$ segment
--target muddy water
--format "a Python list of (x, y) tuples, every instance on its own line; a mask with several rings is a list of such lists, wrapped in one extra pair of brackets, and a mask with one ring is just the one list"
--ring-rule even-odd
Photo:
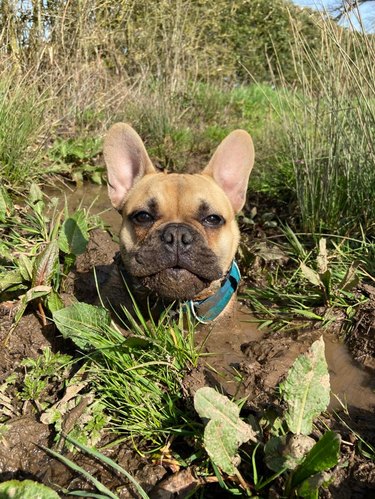
[[(202, 351), (206, 353), (205, 362), (216, 374), (216, 379), (230, 395), (239, 394), (249, 396), (251, 401), (252, 394), (256, 397), (258, 391), (250, 379), (243, 376), (244, 371), (255, 378), (263, 376), (265, 380), (264, 389), (273, 389), (285, 375), (297, 356), (305, 352), (314, 340), (322, 333), (315, 331), (303, 334), (300, 339), (271, 336), (259, 330), (250, 310), (243, 306), (238, 309), (235, 320), (198, 332), (197, 337), (199, 343), (203, 344)], [(364, 410), (373, 411), (375, 407), (375, 380), (371, 374), (353, 361), (347, 347), (327, 331), (322, 334), (325, 342), (325, 352), (330, 375), (331, 391), (330, 409), (339, 409), (345, 407), (353, 407)], [(248, 351), (242, 347), (249, 344), (253, 354), (248, 356)], [(245, 385), (245, 390), (241, 390), (241, 384)]]
[[(331, 398), (331, 408), (338, 409), (342, 404), (373, 412), (375, 408), (375, 380), (373, 375), (354, 362), (345, 344), (341, 343), (331, 335), (324, 335), (325, 345), (325, 352), (330, 374), (331, 390), (334, 395)], [(338, 401), (337, 397), (340, 399), (341, 403)]]
[(91, 215), (99, 215), (106, 225), (108, 225), (113, 231), (113, 233), (118, 234), (121, 226), (121, 216), (116, 210), (112, 208), (108, 196), (106, 186), (102, 186), (89, 183), (85, 183), (83, 186), (73, 189), (66, 185), (62, 184), (60, 189), (59, 187), (49, 188), (45, 191), (48, 197), (58, 197), (62, 207), (66, 196), (70, 213), (80, 207), (88, 209)]
[[(245, 395), (250, 398), (259, 396), (259, 387), (265, 391), (272, 390), (285, 375), (297, 356), (307, 350), (311, 344), (321, 333), (304, 333), (296, 338), (274, 335), (270, 336), (259, 330), (251, 313), (246, 307), (239, 307), (235, 316), (210, 327), (203, 327), (197, 334), (197, 344), (201, 346), (205, 364), (214, 374), (216, 381), (230, 394)], [(332, 390), (331, 408), (340, 408), (339, 398), (343, 404), (365, 410), (375, 410), (375, 378), (353, 361), (346, 346), (328, 332), (324, 332), (324, 336)], [(117, 236), (121, 225), (121, 216), (110, 206), (106, 187), (90, 184), (86, 184), (74, 190), (65, 189), (48, 189), (48, 196), (67, 197), (69, 209), (72, 211), (80, 206), (90, 209), (90, 213), (99, 215)], [(259, 380), (256, 386), (255, 379)]]

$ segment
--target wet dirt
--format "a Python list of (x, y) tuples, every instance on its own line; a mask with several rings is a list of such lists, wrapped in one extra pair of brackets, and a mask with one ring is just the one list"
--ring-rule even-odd
[[(258, 414), (270, 407), (280, 410), (276, 392), (277, 385), (285, 376), (297, 356), (307, 351), (313, 341), (324, 334), (332, 391), (330, 412), (324, 417), (324, 423), (329, 427), (340, 432), (344, 441), (342, 448), (342, 466), (338, 468), (333, 482), (321, 496), (334, 499), (372, 497), (375, 490), (375, 463), (355, 452), (359, 436), (375, 446), (375, 408), (374, 345), (375, 290), (368, 288), (369, 300), (358, 313), (357, 325), (346, 346), (333, 331), (313, 329), (309, 331), (287, 333), (283, 332), (271, 333), (259, 330), (252, 314), (244, 305), (239, 305), (235, 314), (209, 327), (204, 325), (198, 330), (196, 340), (202, 354), (198, 369), (192, 371), (184, 380), (184, 385), (191, 397), (200, 386), (208, 385), (217, 387), (224, 393), (237, 398), (246, 397), (245, 411)], [(87, 482), (47, 455), (39, 446), (54, 447), (54, 429), (40, 422), (37, 410), (31, 403), (25, 406), (18, 402), (7, 422), (8, 430), (0, 435), (0, 481), (12, 478), (33, 478), (53, 487), (89, 488)], [(113, 258), (119, 247), (109, 233), (102, 230), (93, 230), (86, 253), (77, 259), (76, 267), (65, 283), (64, 300), (68, 303), (75, 299), (91, 303), (97, 302), (96, 283), (93, 270), (95, 268), (100, 289), (104, 285), (114, 268)], [(36, 316), (30, 311), (21, 321), (16, 331), (9, 339), (8, 345), (0, 351), (0, 384), (12, 373), (20, 369), (20, 362), (27, 357), (36, 358), (48, 345), (55, 351), (71, 353), (71, 346), (63, 342), (52, 326), (43, 328)], [(134, 476), (150, 495), (157, 497), (173, 497), (168, 495), (160, 496), (160, 487), (153, 488), (170, 474), (170, 470), (139, 456), (131, 447), (123, 443), (104, 451)], [(111, 225), (113, 233), (117, 233), (122, 219), (114, 210), (108, 211), (107, 196), (104, 187), (86, 186), (75, 191), (68, 199), (69, 206), (73, 209), (83, 202), (86, 207), (96, 200), (92, 213), (100, 213), (106, 223)], [(118, 494), (119, 498), (134, 497), (134, 492), (129, 485), (101, 465), (86, 456), (66, 454)], [(6, 336), (11, 323), (12, 311), (0, 306), (0, 342)], [(107, 443), (111, 437), (107, 435), (98, 447)], [(339, 417), (334, 416), (333, 409), (339, 411)]]

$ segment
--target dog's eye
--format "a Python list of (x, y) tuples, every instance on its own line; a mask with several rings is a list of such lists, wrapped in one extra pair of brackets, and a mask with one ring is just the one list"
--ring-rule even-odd
[(146, 225), (150, 224), (154, 222), (154, 218), (152, 215), (145, 211), (139, 211), (131, 215), (131, 220), (135, 223), (139, 225)]
[(212, 214), (206, 217), (202, 220), (202, 224), (206, 226), (213, 227), (219, 226), (224, 224), (224, 218), (220, 216), (215, 214)]

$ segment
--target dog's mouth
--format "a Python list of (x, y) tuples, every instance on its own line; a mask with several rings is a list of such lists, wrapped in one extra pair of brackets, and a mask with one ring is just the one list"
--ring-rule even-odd
[(188, 300), (193, 298), (209, 286), (212, 281), (208, 280), (185, 268), (178, 266), (174, 266), (162, 270), (156, 273), (139, 278), (143, 285), (161, 297), (176, 300)]

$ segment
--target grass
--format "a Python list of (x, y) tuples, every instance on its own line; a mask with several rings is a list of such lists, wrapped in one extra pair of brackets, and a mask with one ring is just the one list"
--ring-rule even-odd
[(275, 241), (269, 240), (268, 254), (275, 253), (284, 257), (281, 263), (276, 260), (265, 266), (263, 272), (263, 282), (259, 285), (248, 286), (244, 296), (248, 299), (250, 304), (262, 318), (263, 327), (274, 329), (281, 329), (285, 328), (302, 330), (304, 325), (311, 328), (311, 321), (319, 321), (324, 327), (340, 320), (343, 334), (350, 329), (357, 307), (367, 299), (358, 288), (359, 283), (367, 280), (372, 272), (372, 263), (374, 244), (368, 239), (357, 240), (330, 235), (320, 237), (306, 234), (296, 235), (290, 227), (285, 227)]
[(80, 349), (85, 352), (84, 358), (89, 367), (90, 378), (96, 392), (110, 415), (111, 427), (114, 431), (122, 433), (127, 437), (145, 439), (157, 446), (164, 444), (170, 435), (194, 434), (194, 423), (184, 409), (182, 402), (184, 396), (183, 379), (186, 373), (197, 364), (198, 354), (194, 346), (194, 327), (192, 321), (188, 321), (187, 330), (183, 326), (183, 315), (181, 310), (175, 321), (171, 316), (168, 309), (159, 322), (146, 321), (134, 302), (135, 319), (128, 311), (124, 309), (129, 335), (124, 337), (123, 333), (110, 323), (110, 319), (104, 309), (79, 303), (65, 309), (55, 312), (53, 316), (57, 326), (64, 336), (72, 339)]
[(374, 67), (368, 62), (375, 56), (375, 45), (372, 37), (355, 32), (350, 40), (345, 37), (345, 33), (337, 31), (334, 21), (321, 20), (321, 28), (323, 41), (319, 58), (312, 50), (308, 42), (295, 27), (294, 35), (295, 41), (294, 60), (300, 69), (295, 92), (290, 99), (290, 88), (285, 79), (283, 87), (288, 96), (280, 107), (284, 133), (282, 139), (284, 144), (280, 156), (291, 165), (294, 177), (294, 194), (300, 213), (302, 230), (309, 232), (335, 232), (344, 235), (358, 235), (362, 230), (370, 235), (374, 233), (375, 210), (372, 201), (375, 191), (375, 174), (373, 166), (375, 159), (372, 137), (375, 124), (375, 104)]
[(190, 419), (181, 403), (184, 391), (182, 383), (184, 375), (196, 364), (198, 356), (193, 344), (193, 328), (189, 323), (189, 330), (185, 332), (182, 327), (182, 314), (180, 318), (180, 325), (170, 320), (167, 315), (158, 323), (147, 324), (142, 317), (141, 327), (133, 318), (130, 328), (132, 335), (127, 342), (118, 331), (110, 328), (96, 338), (96, 350), (88, 355), (91, 362), (91, 371), (96, 389), (110, 413), (113, 427), (116, 431), (124, 432), (132, 437), (141, 436), (146, 439), (152, 439), (156, 443), (164, 443), (170, 435), (194, 434), (194, 424)]
[(37, 85), (29, 86), (29, 74), (21, 77), (14, 71), (5, 71), (0, 76), (0, 178), (12, 189), (22, 186), (31, 178), (35, 178), (43, 174), (38, 163), (41, 159), (43, 145), (40, 141), (46, 131), (47, 127), (45, 120), (46, 111), (48, 103), (45, 95), (41, 92), (37, 92)]

